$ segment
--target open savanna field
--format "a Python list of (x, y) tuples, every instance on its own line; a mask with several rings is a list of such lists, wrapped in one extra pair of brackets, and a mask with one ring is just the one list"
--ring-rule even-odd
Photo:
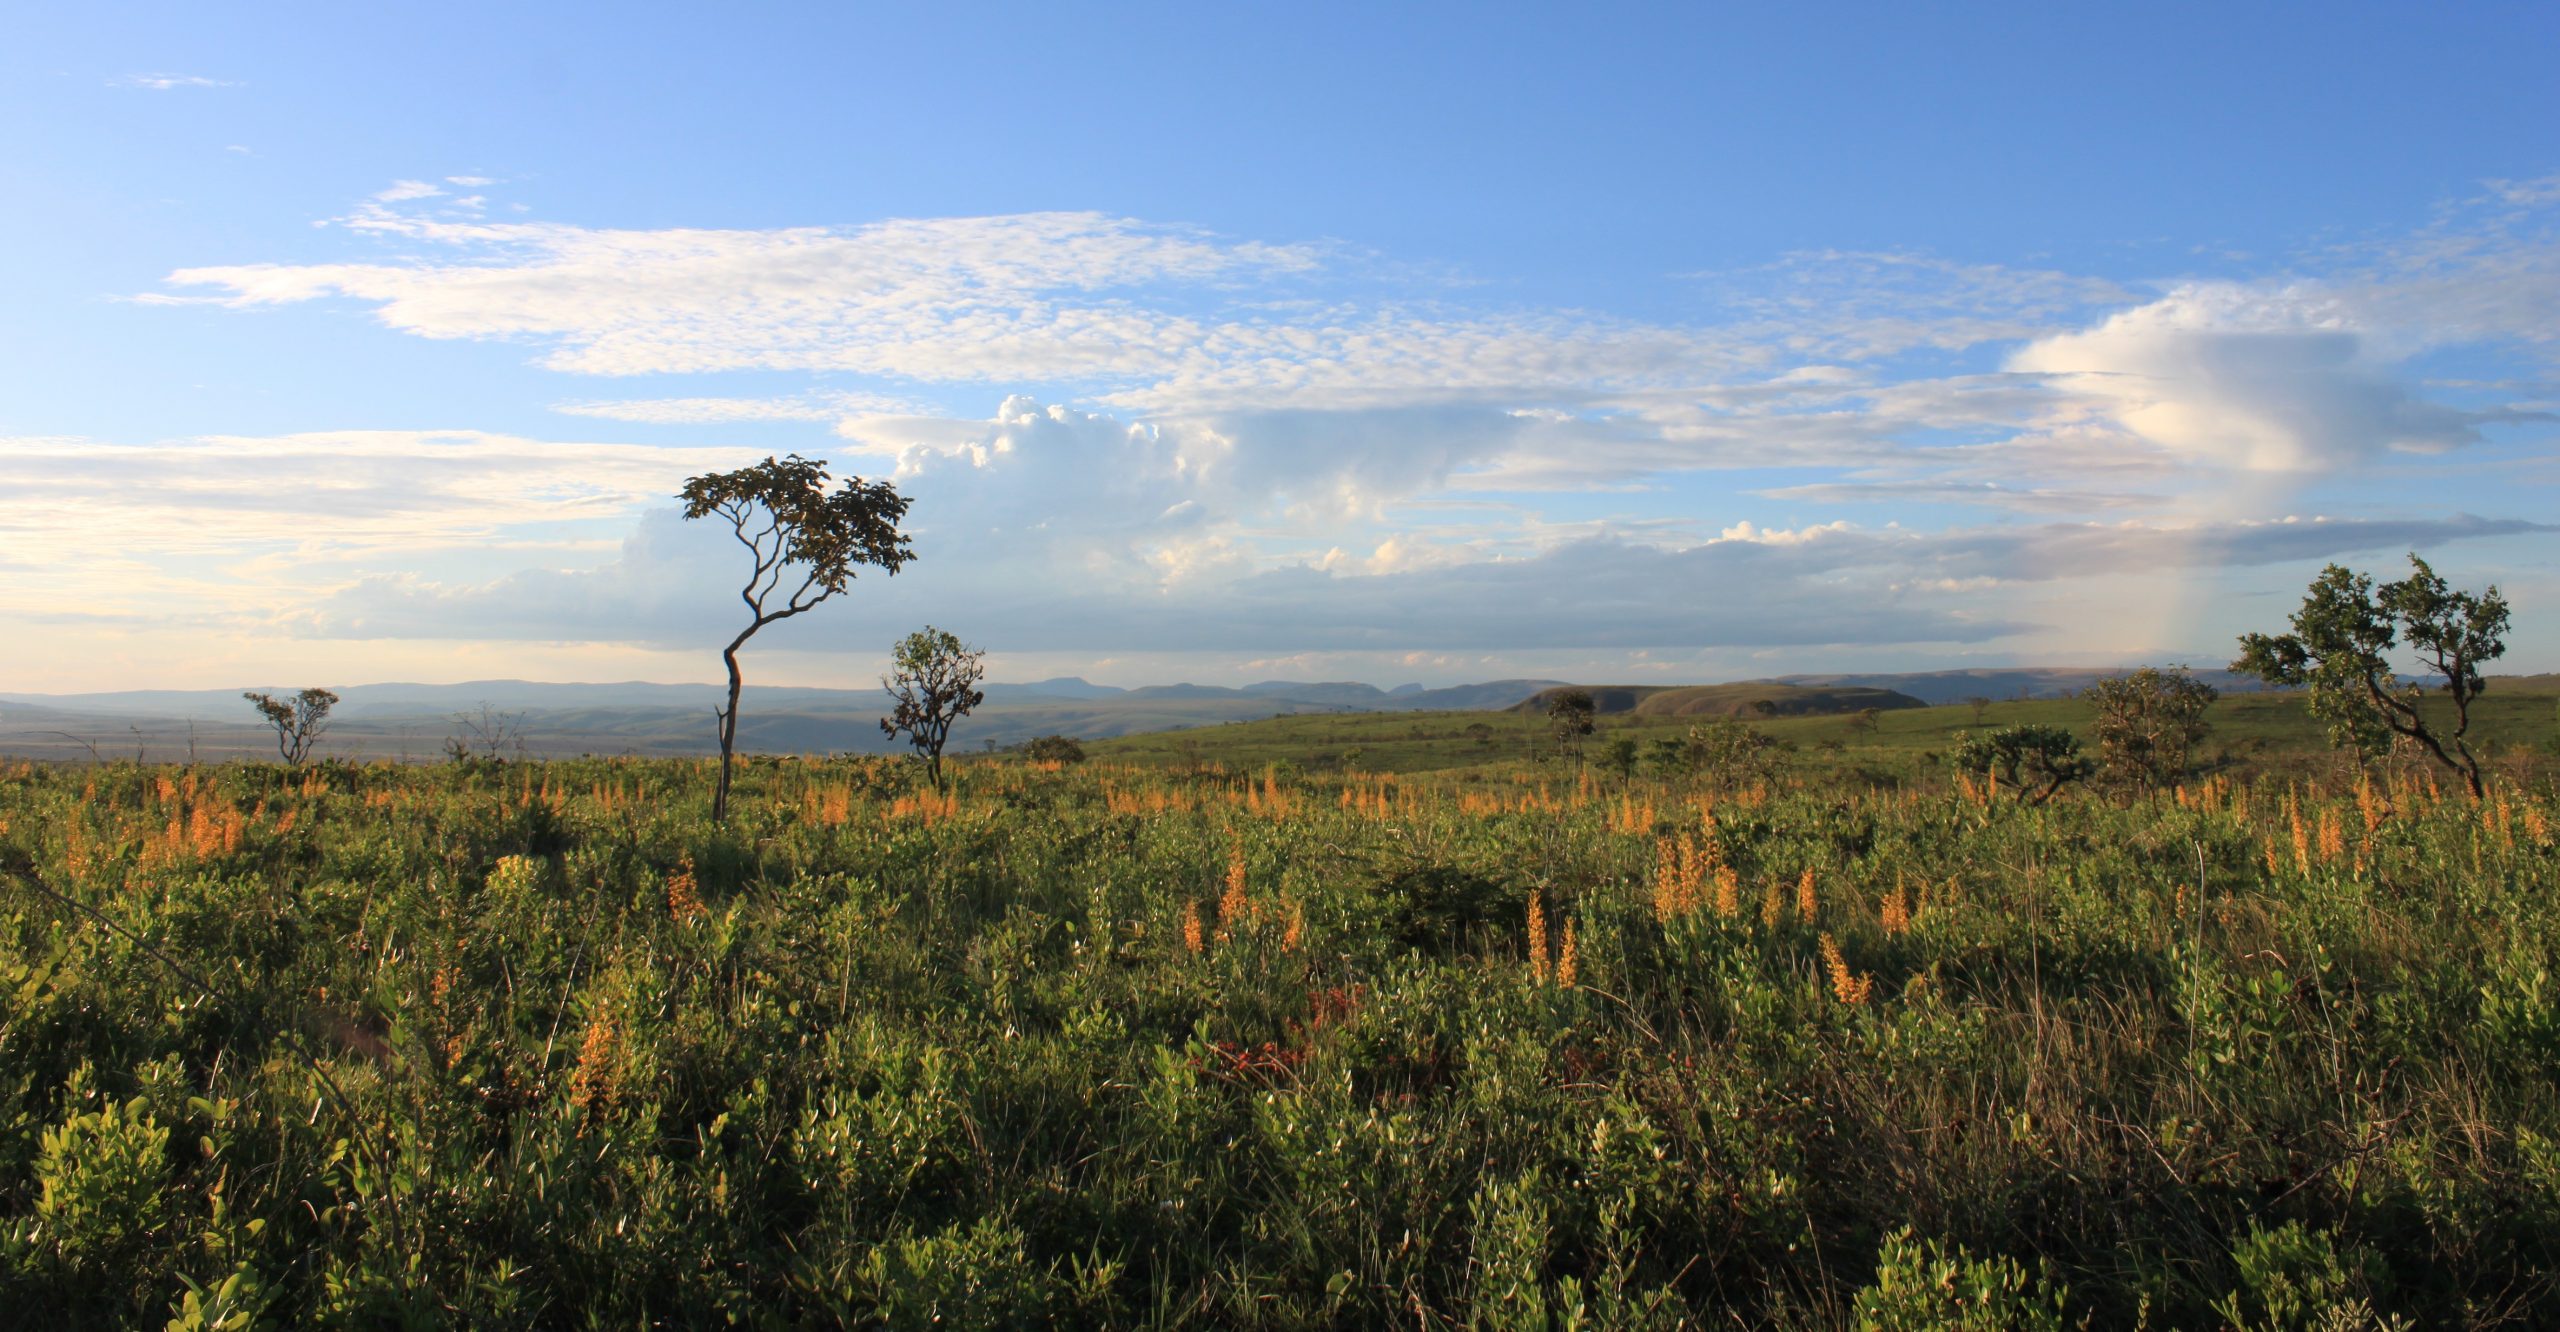
[[(1087, 745), (1098, 758), (1149, 765), (1215, 764), (1237, 772), (1280, 762), (1311, 771), (1417, 772), (1541, 762), (1556, 757), (1557, 737), (1542, 708), (1527, 705), (1496, 712), (1374, 712), (1296, 715), (1120, 737)], [(1746, 704), (1762, 697), (1793, 707), (1798, 690), (1766, 685), (1721, 687), (1732, 699), (1724, 714), (1738, 717), (1795, 749), (1797, 770), (1890, 772), (1895, 780), (1944, 779), (1938, 760), (1964, 732), (2034, 724), (2066, 727), (2091, 740), (2096, 709), (2080, 697), (1992, 700), (1979, 707), (1960, 705), (1877, 710), (1873, 730), (1861, 729), (1848, 709), (1812, 715), (1755, 716)], [(2196, 756), (2206, 768), (2336, 775), (2345, 770), (2298, 693), (2226, 693), (2207, 713), (2212, 729)], [(2473, 744), (2527, 764), (2560, 756), (2560, 676), (2498, 677), (2472, 708)], [(1676, 739), (1712, 716), (1603, 711), (1596, 735), (1580, 742), (1585, 755), (1597, 755), (1613, 737), (1629, 736), (1643, 744)], [(2440, 697), (2425, 702), (2428, 719), (2444, 730), (2452, 712)]]
[[(2416, 767), (2343, 767), (2287, 696), (2226, 698), (2193, 783), (2151, 795), (2076, 788), (2029, 807), (1932, 762), (1975, 717), (1964, 707), (1766, 721), (1797, 748), (1774, 778), (1734, 788), (1562, 758), (1537, 715), (1302, 717), (1111, 742), (1075, 768), (973, 758), (942, 793), (885, 759), (747, 761), (726, 826), (709, 821), (712, 764), (632, 759), (431, 765), (8, 765), (0, 785), (0, 1322), (76, 1326), (1175, 1326), (2125, 1328), (2533, 1327), (2560, 1324), (2560, 810), (2550, 777), (2553, 695), (2501, 680), (2483, 704), (2495, 780), (2485, 802)], [(2073, 702), (1992, 704), (1980, 725), (2086, 721)], [(1697, 719), (1604, 719), (1593, 754), (1624, 724), (1667, 739)]]

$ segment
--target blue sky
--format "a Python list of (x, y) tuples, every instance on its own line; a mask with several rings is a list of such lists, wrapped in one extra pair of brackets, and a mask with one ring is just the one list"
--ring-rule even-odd
[(2559, 396), (2560, 94), (2547, 72), (2560, 12), (2538, 7), (1179, 7), (122, 6), (23, 16), (0, 62), (0, 263), (0, 627), (15, 643), (0, 688), (47, 690), (314, 680), (710, 678), (740, 553), (675, 519), (668, 497), (687, 474), (798, 450), (913, 493), (918, 562), (757, 643), (760, 681), (866, 681), (896, 635), (929, 618), (989, 646), (1006, 678), (1718, 679), (1790, 671), (2225, 659), (2234, 633), (2276, 625), (2323, 561), (2385, 570), (2414, 547), (2460, 582), (2504, 585), (2520, 617), (2509, 666), (2560, 669)]

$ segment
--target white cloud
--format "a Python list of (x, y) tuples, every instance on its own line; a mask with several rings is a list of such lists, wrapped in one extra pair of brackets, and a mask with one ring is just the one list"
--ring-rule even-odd
[[(2550, 248), (2502, 221), (2365, 255), (2323, 281), (2183, 283), (2138, 294), (2070, 274), (1891, 255), (1812, 254), (1705, 287), (1696, 321), (1642, 321), (1583, 311), (1504, 308), (1386, 280), (1334, 247), (1253, 242), (1093, 213), (893, 221), (852, 228), (633, 231), (459, 217), (443, 188), (479, 189), (487, 177), (396, 184), (333, 231), (397, 247), (397, 259), (183, 269), (170, 282), (234, 307), (346, 298), (420, 337), (517, 340), (557, 370), (618, 376), (774, 371), (803, 375), (804, 391), (583, 398), (556, 407), (568, 415), (660, 426), (823, 423), (848, 443), (834, 457), (896, 478), (926, 559), (898, 579), (878, 579), (809, 641), (854, 644), (951, 607), (1040, 650), (1419, 652), (1996, 641), (2037, 617), (2099, 615), (2088, 589), (2133, 571), (2217, 570), (2543, 528), (2472, 518), (2251, 522), (2287, 484), (2401, 453), (2458, 448), (2526, 410), (2518, 387), (2426, 387), (2409, 372), (2414, 355), (2470, 340), (2539, 347)], [(654, 511), (609, 564), (584, 545), (532, 568), (340, 559), (310, 624), (333, 634), (687, 642), (734, 600), (719, 544)], [(428, 482), (379, 501), (425, 543), (567, 540), (521, 508), (471, 521), (407, 455), (378, 485)], [(571, 459), (593, 449), (618, 526), (702, 460), (518, 440), (499, 450)], [(1829, 505), (1916, 502), (2004, 510), (1997, 524), (1931, 532), (1848, 525)], [(1750, 492), (1812, 513), (1664, 489), (1665, 477), (1714, 469), (1785, 469)], [(357, 542), (359, 525), (322, 516), (298, 535)], [(645, 459), (671, 464), (646, 484), (608, 480)], [(1460, 508), (1449, 496), (1505, 492), (1516, 506)], [(2069, 582), (2043, 609), (2003, 598)], [(2142, 522), (2053, 522), (2150, 510)], [(978, 397), (965, 409), (936, 397), (955, 385)], [(270, 532), (300, 520), (260, 510)]]
[(219, 88), (241, 86), (235, 82), (194, 75), (159, 73), (127, 75), (111, 81), (111, 86), (145, 89), (155, 91), (169, 91), (193, 88)]
[[(919, 541), (920, 559), (895, 578), (865, 577), (841, 606), (794, 628), (783, 649), (826, 652), (877, 646), (920, 619), (999, 627), (1005, 652), (1416, 652), (1985, 643), (2029, 632), (2015, 588), (2165, 571), (2260, 566), (2554, 530), (2528, 523), (2460, 517), (2441, 520), (2316, 520), (2188, 525), (2068, 524), (1939, 532), (1857, 531), (1836, 523), (1781, 533), (1754, 529), (1683, 547), (1601, 538), (1573, 541), (1527, 557), (1404, 562), (1348, 559), (1262, 566), (1212, 535), (1155, 548), (1173, 568), (1150, 580), (1095, 579), (1085, 568), (999, 559), (966, 540)], [(317, 617), (319, 633), (366, 637), (618, 639), (661, 648), (714, 645), (729, 624), (739, 563), (725, 536), (657, 511), (612, 563), (584, 572), (529, 571), (475, 586), (385, 576), (345, 589)], [(2063, 597), (2064, 612), (2087, 616), (2086, 598)]]
[(1206, 330), (1192, 319), (1099, 294), (1305, 270), (1316, 261), (1308, 247), (1225, 242), (1198, 232), (1085, 213), (894, 221), (853, 228), (796, 228), (767, 231), (613, 231), (550, 224), (436, 221), (375, 206), (346, 221), (354, 230), (453, 249), (456, 262), (233, 266), (179, 270), (171, 283), (222, 289), (225, 303), (244, 307), (342, 296), (376, 304), (387, 326), (432, 338), (526, 337), (551, 344), (545, 363), (557, 369), (612, 375), (746, 369), (843, 370), (933, 381), (1052, 380), (1085, 375), (1166, 374), (1192, 356)]
[(1766, 489), (1754, 492), (1768, 498), (1820, 503), (1956, 504), (2042, 514), (2075, 514), (2158, 505), (2160, 497), (2133, 493), (2078, 490), (2022, 489), (1988, 481), (1968, 482), (1945, 479), (1871, 480), (1816, 483)]
[(418, 180), (399, 180), (372, 196), (375, 201), (386, 204), (412, 201), (443, 196), (446, 192), (435, 184)]
[(881, 394), (830, 392), (771, 398), (706, 397), (574, 401), (554, 404), (552, 410), (568, 415), (659, 425), (759, 422), (831, 422), (882, 414), (919, 414), (925, 409), (912, 401)]
[(2419, 398), (2393, 369), (2373, 355), (2351, 308), (2312, 288), (2265, 290), (2231, 284), (2191, 284), (2146, 305), (2112, 315), (2093, 329), (2039, 339), (2010, 358), (2010, 370), (2042, 376), (2073, 400), (2061, 412), (2085, 411), (2188, 462), (2242, 471), (2315, 472), (2361, 463), (2387, 450), (2432, 454), (2478, 440), (2474, 416)]
[[(1585, 312), (1452, 304), (1452, 288), (1415, 292), (1334, 247), (1241, 240), (1096, 213), (897, 220), (856, 227), (634, 231), (460, 217), (427, 181), (402, 181), (344, 220), (347, 231), (403, 246), (399, 260), (180, 269), (169, 282), (213, 294), (137, 299), (256, 306), (341, 297), (372, 305), (386, 326), (427, 337), (520, 340), (556, 370), (609, 375), (782, 371), (869, 380), (859, 392), (578, 400), (563, 412), (654, 424), (833, 420), (844, 435), (896, 451), (923, 439), (986, 435), (984, 422), (927, 420), (932, 386), (984, 385), (1097, 408), (1164, 433), (1192, 468), (1311, 513), (1348, 514), (1435, 490), (1610, 490), (1686, 471), (1744, 467), (1857, 468), (1863, 490), (1792, 490), (1789, 498), (1885, 501), (1897, 493), (2051, 514), (2119, 509), (2141, 498), (2085, 484), (2094, 470), (2144, 478), (2167, 498), (2222, 471), (2307, 475), (2358, 466), (2385, 452), (2452, 449), (2524, 409), (2432, 402), (2402, 371), (2407, 356), (2451, 340), (2545, 340), (2560, 287), (2553, 245), (2521, 217), (2543, 198), (2539, 182), (2501, 183), (2504, 213), (2359, 254), (2328, 283), (2185, 283), (2145, 302), (2119, 284), (2065, 273), (1898, 254), (1814, 253), (1702, 282), (1699, 320), (1665, 324)], [(1997, 342), (2016, 343), (2005, 374), (1947, 373), (1946, 354)], [(473, 189), (493, 177), (443, 179)]]
[(44, 569), (44, 579), (19, 581), (0, 603), (21, 612), (39, 607), (148, 615), (279, 609), (364, 569), (426, 560), (457, 568), (492, 559), (509, 562), (614, 544), (640, 510), (666, 501), (688, 475), (753, 460), (760, 450), (544, 442), (474, 431), (341, 431), (258, 438), (217, 436), (134, 445), (61, 437), (0, 438), (0, 557)]

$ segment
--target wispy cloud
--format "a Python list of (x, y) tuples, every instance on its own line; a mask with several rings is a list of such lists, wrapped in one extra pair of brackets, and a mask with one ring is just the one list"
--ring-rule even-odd
[(161, 91), (201, 88), (222, 88), (243, 86), (236, 82), (195, 75), (164, 73), (127, 74), (109, 81), (111, 86)]
[[(1245, 239), (1093, 212), (898, 220), (847, 227), (629, 230), (485, 219), (473, 212), (488, 176), (398, 181), (330, 230), (359, 252), (340, 261), (184, 268), (153, 299), (251, 307), (348, 300), (409, 335), (520, 342), (554, 371), (628, 379), (694, 375), (709, 392), (581, 393), (557, 412), (656, 428), (806, 422), (841, 437), (838, 460), (895, 476), (938, 554), (808, 640), (844, 643), (945, 606), (1003, 625), (1022, 649), (1257, 652), (2004, 642), (2047, 625), (2113, 626), (2093, 591), (2131, 570), (2221, 572), (2463, 540), (2545, 536), (2534, 522), (2368, 505), (2333, 519), (2299, 514), (2304, 486), (2410, 455), (2470, 448), (2543, 409), (2549, 372), (2433, 384), (2412, 367), (2443, 347), (2484, 347), (2528, 364), (2553, 358), (2560, 263), (2539, 184), (2503, 184), (2429, 233), (2304, 260), (2265, 280), (2177, 278), (2146, 285), (1903, 254), (1806, 253), (1742, 274), (1692, 276), (1692, 318), (1512, 306), (1327, 243)], [(301, 541), (567, 541), (536, 515), (585, 505), (619, 522), (620, 555), (433, 569), (361, 555), (335, 560), (330, 590), (292, 598), (307, 631), (342, 636), (601, 638), (660, 646), (689, 642), (724, 597), (719, 549), (648, 503), (687, 468), (743, 455), (469, 437), (523, 472), (520, 497), (477, 511), (434, 445), (400, 435), (368, 480), (390, 520), (372, 531), (315, 517)], [(1688, 474), (1748, 471), (1751, 507), (1664, 517), (1663, 487)], [(210, 543), (297, 521), (266, 508), (234, 530), (210, 481), (192, 494)], [(1783, 532), (1736, 521), (1800, 505)], [(782, 391), (718, 393), (737, 371)], [(1868, 505), (1937, 522), (1877, 527)], [(164, 510), (133, 515), (135, 528), (183, 521)]]
[(911, 400), (873, 393), (818, 392), (774, 398), (706, 397), (590, 400), (555, 403), (551, 410), (569, 415), (656, 425), (719, 424), (754, 422), (840, 422), (862, 417), (885, 415), (919, 416), (928, 409)]
[[(2443, 404), (2405, 371), (2409, 355), (2451, 341), (2544, 342), (2560, 295), (2560, 242), (2517, 218), (2546, 204), (2540, 182), (2498, 184), (2501, 212), (2337, 258), (2332, 277), (2171, 283), (2150, 295), (2104, 279), (1903, 254), (1806, 253), (1748, 273), (1696, 276), (1699, 317), (1683, 323), (1487, 304), (1463, 291), (1382, 280), (1386, 267), (1327, 244), (1246, 240), (1096, 213), (900, 220), (853, 227), (636, 231), (458, 217), (438, 184), (406, 179), (343, 220), (347, 230), (407, 246), (401, 260), (183, 268), (169, 282), (238, 308), (340, 298), (371, 305), (386, 326), (425, 337), (525, 340), (552, 369), (613, 377), (773, 370), (870, 381), (873, 396), (915, 402), (937, 387), (1000, 386), (1224, 439), (1236, 459), (1301, 452), (1315, 436), (1357, 437), (1416, 457), (1396, 472), (1436, 484), (1606, 488), (1665, 473), (1739, 466), (1936, 467), (1962, 460), (2011, 472), (1916, 479), (2008, 486), (1995, 500), (2057, 512), (2078, 458), (2104, 452), (2158, 471), (2312, 473), (2358, 466), (2387, 451), (2441, 451), (2478, 440), (2482, 426), (2519, 418), (2516, 404)], [(883, 431), (858, 419), (901, 410), (802, 393), (774, 399), (584, 399), (563, 410), (631, 421), (837, 420), (859, 438)], [(2005, 375), (1959, 371), (1949, 359), (2005, 347)]]
[(212, 610), (291, 606), (339, 579), (388, 563), (454, 559), (478, 548), (513, 547), (523, 559), (613, 540), (647, 507), (665, 502), (688, 474), (752, 461), (753, 450), (545, 442), (474, 431), (342, 431), (270, 437), (215, 436), (130, 445), (63, 437), (0, 437), (0, 548), (27, 553), (48, 575), (0, 595), (0, 609), (75, 608), (94, 613), (166, 613), (172, 605)]

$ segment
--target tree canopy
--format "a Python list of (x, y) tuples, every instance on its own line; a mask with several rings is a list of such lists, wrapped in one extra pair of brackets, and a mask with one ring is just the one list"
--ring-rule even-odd
[(792, 455), (735, 470), (692, 477), (679, 493), (687, 520), (717, 517), (729, 522), (739, 542), (750, 550), (753, 565), (739, 595), (751, 615), (748, 623), (722, 650), (728, 676), (727, 705), (716, 712), (722, 766), (713, 804), (714, 822), (725, 820), (743, 678), (737, 653), (764, 626), (806, 612), (844, 590), (858, 566), (872, 565), (894, 575), (914, 554), (899, 525), (911, 503), (888, 482), (848, 477), (832, 488), (826, 462)]
[(976, 686), (985, 678), (984, 651), (967, 646), (955, 635), (929, 625), (903, 638), (893, 649), (892, 672), (881, 681), (896, 705), (891, 716), (880, 720), (881, 731), (893, 738), (903, 733), (926, 764), (932, 781), (938, 786), (941, 780), (941, 757), (953, 723), (984, 701), (985, 693)]
[[(2414, 552), (2410, 577), (2377, 587), (2372, 578), (2332, 563), (2312, 584), (2286, 635), (2247, 634), (2231, 669), (2279, 687), (2308, 688), (2311, 714), (2327, 723), (2331, 744), (2372, 759), (2385, 755), (2395, 742), (2405, 743), (2461, 776), (2475, 799), (2486, 793), (2478, 759), (2466, 743), (2471, 705), (2486, 689), (2479, 665), (2503, 655), (2510, 608), (2495, 585), (2478, 594), (2454, 589)], [(2422, 669), (2440, 679), (2453, 713), (2450, 728), (2429, 719), (2421, 706), (2425, 688), (2396, 674), (2389, 655), (2405, 640)]]

